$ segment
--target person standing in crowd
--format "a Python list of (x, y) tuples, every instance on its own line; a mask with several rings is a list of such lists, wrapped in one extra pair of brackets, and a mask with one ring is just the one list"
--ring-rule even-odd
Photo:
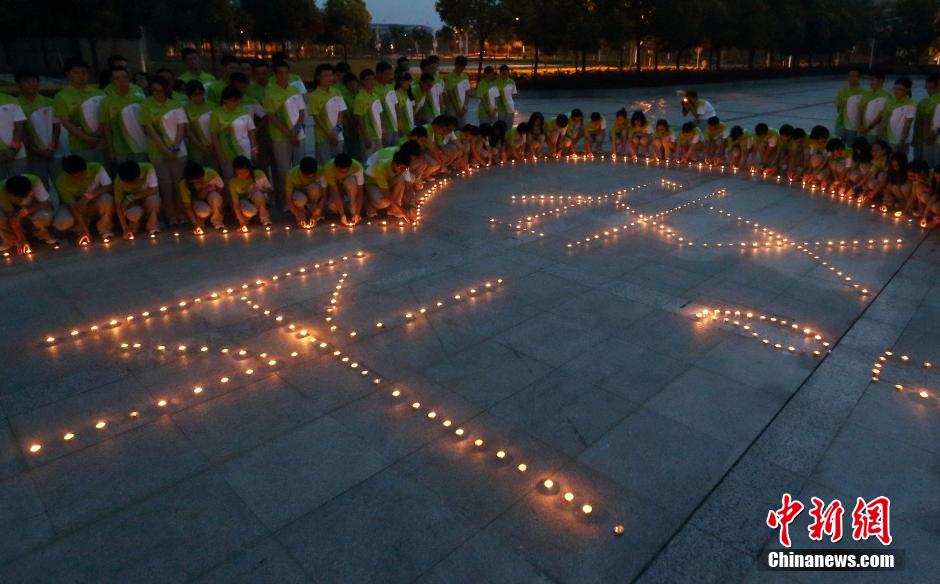
[(186, 86), (187, 100), (183, 108), (187, 118), (188, 126), (186, 138), (188, 155), (189, 160), (204, 166), (218, 166), (212, 146), (210, 126), (210, 121), (214, 107), (206, 101), (206, 94), (203, 85), (196, 80), (188, 81)]
[(860, 85), (861, 75), (860, 69), (852, 66), (847, 73), (847, 85), (840, 89), (835, 98), (836, 113), (835, 132), (846, 143), (851, 143), (857, 135), (860, 116), (860, 107), (865, 91)]
[(52, 99), (39, 93), (40, 80), (36, 73), (26, 70), (20, 70), (14, 76), (20, 92), (18, 100), (26, 117), (25, 126), (25, 143), (27, 151), (27, 163), (29, 172), (39, 177), (49, 188), (55, 176), (54, 167), (54, 157), (59, 145), (61, 126), (54, 113)]
[(223, 179), (230, 180), (233, 175), (233, 162), (236, 157), (242, 156), (250, 159), (258, 153), (255, 131), (254, 116), (247, 110), (241, 106), (242, 93), (235, 87), (227, 87), (222, 94), (222, 106), (214, 109), (210, 117), (210, 137)]
[(494, 83), (499, 90), (497, 105), (498, 118), (504, 122), (510, 128), (512, 128), (515, 116), (515, 107), (514, 96), (518, 93), (514, 79), (511, 76), (510, 68), (505, 64), (500, 66), (498, 77)]
[(894, 95), (887, 101), (882, 114), (882, 138), (890, 145), (893, 152), (907, 154), (911, 144), (913, 124), (916, 117), (917, 104), (912, 98), (912, 80), (907, 77), (901, 77), (896, 80), (892, 90)]
[(163, 79), (155, 79), (151, 85), (151, 96), (141, 105), (141, 123), (148, 137), (148, 156), (155, 169), (160, 191), (160, 197), (169, 225), (177, 225), (184, 222), (184, 214), (177, 191), (177, 183), (182, 180), (187, 154), (185, 140), (188, 128), (188, 120), (181, 104), (171, 99), (169, 89)]
[(195, 80), (203, 84), (204, 87), (217, 81), (215, 77), (211, 74), (202, 70), (201, 61), (199, 53), (195, 48), (187, 48), (182, 50), (182, 55), (186, 70), (184, 73), (179, 76), (179, 79), (187, 83), (190, 81)]
[(288, 206), (290, 193), (282, 190), (289, 170), (297, 164), (303, 156), (305, 144), (304, 124), (307, 106), (298, 88), (290, 82), (290, 67), (287, 62), (281, 61), (274, 64), (274, 83), (269, 83), (264, 93), (263, 106), (266, 115), (266, 127), (272, 150), (272, 175), (275, 192), (281, 193), (284, 204)]
[(415, 126), (415, 107), (414, 97), (411, 89), (412, 81), (412, 75), (406, 71), (401, 71), (396, 78), (396, 105), (397, 133), (399, 141), (407, 136)]
[(18, 100), (10, 95), (0, 93), (0, 178), (19, 175), (27, 170), (27, 152), (24, 144), (25, 134), (26, 116)]
[(383, 110), (381, 100), (375, 92), (375, 73), (369, 69), (364, 69), (360, 74), (360, 90), (356, 97), (353, 112), (356, 119), (356, 125), (359, 130), (360, 143), (362, 150), (362, 158), (366, 159), (381, 147), (386, 131), (382, 122)]
[(885, 73), (875, 71), (870, 73), (870, 88), (863, 96), (860, 106), (861, 120), (859, 126), (859, 135), (867, 137), (869, 141), (878, 139), (881, 135), (882, 112), (891, 96), (883, 87), (885, 79)]
[(54, 96), (54, 112), (62, 125), (69, 133), (69, 153), (82, 157), (87, 162), (104, 162), (107, 156), (106, 146), (100, 123), (100, 104), (105, 96), (104, 91), (88, 85), (89, 69), (88, 64), (78, 58), (67, 62), (65, 68), (67, 85)]
[(112, 92), (101, 101), (101, 122), (109, 153), (108, 161), (112, 169), (116, 168), (120, 163), (129, 160), (143, 161), (147, 155), (147, 138), (140, 120), (141, 105), (146, 99), (131, 90), (131, 78), (127, 69), (118, 67), (111, 71), (111, 80)]
[(315, 89), (308, 94), (307, 112), (314, 118), (314, 130), (315, 156), (319, 164), (324, 164), (334, 156), (344, 151), (344, 128), (346, 112), (353, 104), (346, 101), (340, 88), (341, 84), (334, 83), (334, 66), (327, 64), (321, 64), (316, 67), (314, 75)]
[(476, 89), (476, 95), (479, 101), (479, 108), (478, 113), (480, 125), (486, 123), (491, 124), (495, 123), (499, 118), (499, 106), (498, 104), (500, 93), (496, 78), (496, 73), (493, 67), (488, 66), (483, 69), (483, 77), (478, 81)]
[(444, 100), (446, 114), (457, 117), (459, 127), (464, 127), (467, 122), (466, 118), (471, 87), (469, 77), (465, 70), (469, 60), (463, 55), (455, 57), (453, 70), (444, 77), (445, 89)]

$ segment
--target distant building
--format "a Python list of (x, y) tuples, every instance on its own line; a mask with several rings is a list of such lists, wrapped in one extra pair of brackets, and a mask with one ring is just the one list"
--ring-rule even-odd
[(429, 34), (433, 34), (433, 28), (429, 26), (423, 25), (389, 23), (388, 23), (371, 23), (372, 30), (377, 32), (381, 36), (383, 36), (402, 31), (406, 33), (411, 33), (417, 30), (421, 30)]

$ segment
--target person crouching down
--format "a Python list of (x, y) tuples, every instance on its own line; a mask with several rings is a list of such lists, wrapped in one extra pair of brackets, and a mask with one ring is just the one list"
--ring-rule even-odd
[(17, 253), (26, 254), (31, 253), (29, 242), (22, 228), (22, 222), (26, 221), (31, 225), (35, 236), (50, 245), (57, 245), (57, 240), (49, 234), (48, 229), (53, 219), (53, 215), (50, 197), (40, 178), (35, 175), (26, 174), (10, 177), (0, 183), (0, 252), (7, 252), (15, 247)]
[(158, 184), (154, 166), (149, 163), (130, 160), (117, 165), (117, 178), (114, 184), (114, 201), (116, 208), (118, 220), (121, 225), (124, 239), (133, 239), (139, 227), (141, 220), (145, 218), (146, 230), (152, 236), (159, 232), (159, 219), (158, 215), (161, 203), (161, 198), (157, 192)]
[(251, 219), (257, 215), (261, 224), (266, 228), (270, 228), (271, 222), (267, 205), (267, 194), (274, 189), (262, 170), (254, 168), (250, 160), (243, 156), (236, 156), (232, 162), (233, 176), (228, 183), (228, 188), (232, 203), (234, 213), (239, 223), (242, 232), (248, 232), (248, 225)]
[(85, 159), (76, 155), (69, 155), (62, 159), (62, 173), (58, 175), (55, 182), (56, 190), (62, 203), (54, 218), (53, 226), (59, 231), (74, 230), (79, 245), (89, 245), (91, 238), (88, 222), (97, 215), (96, 227), (103, 241), (107, 244), (113, 236), (112, 229), (113, 213), (112, 180), (101, 164), (96, 162), (86, 163)]
[(402, 208), (402, 204), (409, 186), (412, 181), (409, 169), (411, 158), (407, 152), (397, 151), (391, 159), (383, 158), (376, 158), (372, 164), (368, 165), (365, 171), (365, 191), (367, 198), (366, 207), (368, 217), (375, 217), (378, 210), (384, 209), (388, 215), (397, 217), (406, 223), (411, 223), (411, 218)]
[(205, 222), (207, 218), (214, 229), (221, 230), (225, 228), (222, 211), (224, 183), (218, 172), (211, 168), (203, 166), (193, 161), (189, 161), (184, 169), (184, 177), (178, 186), (181, 201), (186, 215), (193, 226), (195, 235), (203, 235)]
[[(329, 212), (339, 215), (343, 225), (352, 227), (360, 222), (363, 204), (364, 178), (364, 167), (359, 161), (355, 160), (347, 154), (341, 153), (325, 164), (320, 173), (322, 183), (325, 183), (328, 195), (326, 201)], [(349, 212), (347, 216), (346, 208)]]
[(295, 218), (300, 229), (312, 229), (322, 216), (323, 200), (324, 189), (326, 185), (319, 172), (316, 159), (312, 157), (303, 157), (298, 165), (293, 167), (287, 172), (284, 191), (288, 198), (289, 209)]

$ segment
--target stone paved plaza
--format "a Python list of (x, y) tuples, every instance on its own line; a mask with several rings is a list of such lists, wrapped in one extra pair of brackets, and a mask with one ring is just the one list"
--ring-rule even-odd
[[(345, 229), (159, 238), (48, 252), (0, 265), (0, 372), (0, 582), (585, 582), (928, 582), (940, 571), (940, 381), (923, 361), (940, 361), (940, 252), (937, 235), (836, 198), (750, 177), (605, 161), (517, 164), (455, 179), (432, 195), (415, 230), (391, 224)], [(762, 572), (756, 558), (778, 535), (764, 523), (785, 492), (802, 501), (840, 498), (850, 514), (856, 498), (891, 497), (893, 547), (906, 550), (903, 572)], [(837, 78), (700, 88), (729, 123), (829, 123)], [(646, 100), (678, 124), (674, 88), (573, 95), (523, 95), (522, 112), (600, 111), (611, 119), (616, 109)], [(877, 541), (810, 544), (807, 510), (790, 527), (795, 547), (882, 547)], [(871, 382), (875, 362), (882, 364), (881, 382)]]

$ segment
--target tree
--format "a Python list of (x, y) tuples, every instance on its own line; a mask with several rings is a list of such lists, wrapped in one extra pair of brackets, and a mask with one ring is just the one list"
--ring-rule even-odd
[(625, 63), (624, 56), (625, 47), (630, 39), (630, 29), (632, 4), (630, 0), (599, 0), (601, 33), (602, 38), (608, 47), (618, 52), (618, 64), (620, 71), (624, 70)]
[(691, 49), (701, 44), (704, 36), (703, 31), (704, 27), (705, 11), (711, 7), (695, 0), (664, 0), (658, 4), (652, 16), (652, 29), (655, 36), (656, 50), (676, 51), (674, 65), (677, 71), (680, 67), (682, 56), (685, 50)]
[(323, 14), (324, 34), (321, 40), (326, 43), (341, 45), (343, 52), (343, 60), (348, 59), (348, 46), (358, 47), (366, 45), (373, 37), (371, 26), (371, 16), (363, 0), (327, 0), (324, 7)]
[(149, 29), (156, 40), (170, 43), (206, 41), (209, 45), (211, 62), (214, 67), (215, 61), (215, 47), (217, 42), (235, 41), (245, 28), (245, 15), (229, 0), (165, 0), (156, 4), (149, 22)]
[(534, 52), (533, 67), (533, 74), (537, 76), (540, 53), (553, 53), (560, 48), (566, 29), (568, 0), (506, 0), (504, 8), (511, 17), (512, 31), (523, 43), (532, 47)]
[(940, 36), (940, 7), (935, 0), (897, 0), (891, 11), (893, 22), (891, 39), (893, 43), (902, 54), (910, 57), (911, 61), (916, 65), (927, 52), (931, 44), (937, 41)]
[(574, 51), (576, 55), (580, 55), (582, 73), (586, 71), (586, 61), (587, 53), (597, 51), (601, 41), (601, 28), (598, 7), (595, 0), (568, 0), (567, 4), (570, 6), (570, 17), (568, 21), (567, 33), (564, 39), (565, 46)]
[(314, 38), (323, 31), (321, 12), (311, 0), (242, 0), (240, 5), (252, 22), (251, 30), (253, 37), (265, 42), (276, 42), (281, 44), (283, 50), (287, 51), (287, 43)]
[(436, 0), (435, 7), (443, 22), (455, 28), (472, 31), (477, 38), (478, 46), (478, 77), (482, 74), (483, 61), (486, 41), (500, 30), (508, 27), (509, 14), (502, 0)]

